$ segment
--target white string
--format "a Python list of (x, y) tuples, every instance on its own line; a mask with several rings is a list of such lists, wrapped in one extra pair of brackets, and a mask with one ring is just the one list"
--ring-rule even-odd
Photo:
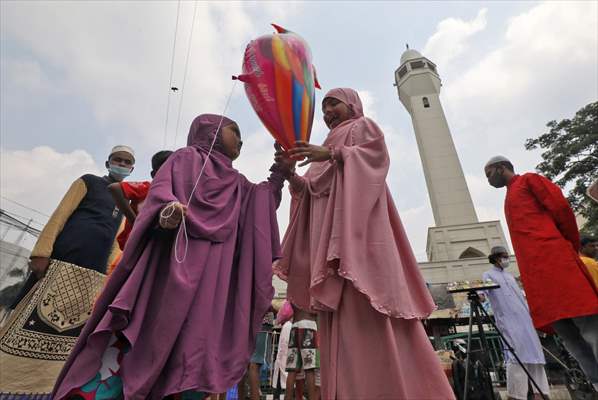
[[(229, 106), (231, 98), (236, 86), (236, 79), (233, 83), (232, 87), (227, 99), (223, 112), (212, 141), (207, 155), (205, 158), (188, 200), (186, 206), (188, 208), (191, 202), (194, 193), (197, 188), (206, 166), (208, 160), (211, 155), (223, 122), (225, 114)], [(185, 261), (188, 250), (188, 235), (186, 227), (186, 213), (182, 218), (175, 240), (175, 246), (174, 251), (175, 259), (179, 264)], [(172, 201), (160, 212), (160, 220), (167, 220), (174, 215), (176, 201)], [(179, 238), (183, 231), (184, 247), (184, 252), (182, 258), (179, 257), (178, 250)]]

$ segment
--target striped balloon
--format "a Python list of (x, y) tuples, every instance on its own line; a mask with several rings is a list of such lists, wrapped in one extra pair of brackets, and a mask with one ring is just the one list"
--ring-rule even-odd
[(299, 35), (273, 24), (277, 33), (262, 36), (250, 42), (246, 49), (242, 66), (243, 74), (235, 78), (244, 82), (246, 93), (251, 104), (262, 122), (274, 138), (286, 149), (293, 148), (296, 141), (309, 141), (314, 117), (315, 99), (315, 89), (320, 87), (317, 81), (315, 70), (312, 64), (310, 50), (307, 44)]

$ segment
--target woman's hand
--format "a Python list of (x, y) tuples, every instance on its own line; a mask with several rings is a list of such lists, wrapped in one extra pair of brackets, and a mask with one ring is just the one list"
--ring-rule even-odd
[(285, 171), (291, 174), (295, 171), (295, 167), (296, 161), (290, 157), (289, 153), (283, 150), (282, 146), (276, 141), (274, 145), (276, 151), (274, 157), (275, 163), (279, 165)]
[(173, 229), (179, 226), (183, 218), (186, 214), (188, 207), (178, 202), (172, 202), (163, 208), (160, 213), (159, 224), (161, 228), (168, 229)]
[(303, 166), (308, 164), (312, 162), (317, 162), (326, 161), (331, 159), (331, 154), (330, 149), (325, 147), (311, 144), (302, 141), (298, 141), (295, 148), (289, 150), (288, 153), (291, 158), (300, 160), (305, 159), (299, 166)]

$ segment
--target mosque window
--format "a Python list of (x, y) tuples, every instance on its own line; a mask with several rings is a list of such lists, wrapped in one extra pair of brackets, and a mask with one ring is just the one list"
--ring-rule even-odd
[(412, 69), (420, 69), (425, 67), (425, 63), (422, 61), (415, 61), (410, 63)]
[(465, 251), (463, 251), (459, 257), (459, 259), (474, 258), (485, 257), (485, 254), (483, 253), (479, 250), (472, 247), (468, 247)]
[(398, 71), (398, 75), (399, 79), (400, 79), (407, 74), (407, 68), (408, 67), (404, 66)]
[(428, 99), (427, 97), (423, 97), (422, 100), (424, 108), (430, 108), (430, 104)]
[(436, 68), (436, 66), (430, 62), (427, 63), (429, 69), (436, 73), (437, 73)]

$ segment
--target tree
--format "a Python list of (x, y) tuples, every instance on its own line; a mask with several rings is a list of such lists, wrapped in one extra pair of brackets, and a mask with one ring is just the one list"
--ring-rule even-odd
[(598, 237), (598, 204), (594, 202), (586, 195), (586, 191), (590, 184), (598, 178), (598, 102), (593, 102), (578, 110), (573, 119), (564, 119), (559, 122), (553, 120), (547, 123), (549, 131), (536, 138), (527, 139), (524, 146), (528, 151), (539, 148), (546, 150), (541, 154), (543, 161), (536, 166), (537, 171), (552, 180), (562, 188), (573, 185), (568, 194), (568, 199), (574, 211), (584, 217), (587, 221), (583, 227), (581, 232)]

